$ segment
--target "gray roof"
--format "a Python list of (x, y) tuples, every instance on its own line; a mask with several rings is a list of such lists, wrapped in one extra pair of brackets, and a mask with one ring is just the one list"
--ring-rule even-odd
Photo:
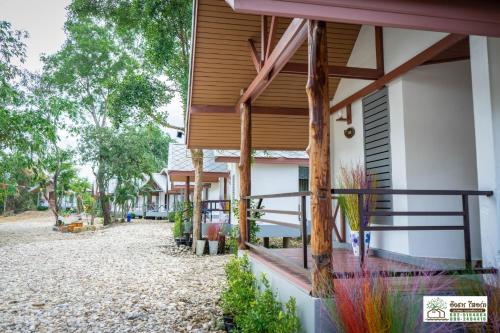
[[(263, 150), (259, 150), (254, 152), (253, 156), (256, 158), (277, 158), (298, 159), (308, 159), (308, 154), (304, 151), (277, 151)], [(239, 150), (215, 150), (215, 157), (239, 157), (240, 155)]]
[[(194, 171), (194, 168), (192, 162), (190, 150), (186, 146), (185, 144), (175, 143), (169, 143), (168, 162), (168, 171)], [(227, 165), (224, 163), (219, 163), (215, 162), (214, 156), (214, 152), (211, 150), (204, 150), (203, 169), (204, 172), (227, 172)]]

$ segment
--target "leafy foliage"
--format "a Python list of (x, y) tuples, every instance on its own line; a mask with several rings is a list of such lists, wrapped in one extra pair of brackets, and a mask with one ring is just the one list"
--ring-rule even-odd
[(86, 19), (91, 18), (104, 20), (116, 29), (123, 42), (134, 47), (137, 52), (141, 52), (140, 57), (145, 59), (148, 64), (159, 72), (166, 75), (173, 85), (173, 89), (180, 94), (185, 104), (187, 99), (191, 29), (191, 21), (192, 1), (182, 0), (138, 0), (104, 1), (74, 0), (69, 8), (72, 17), (78, 19)]
[(247, 255), (240, 257), (234, 256), (228, 263), (225, 268), (227, 280), (227, 286), (223, 291), (221, 297), (221, 302), (224, 313), (232, 316), (239, 329), (243, 332), (251, 332), (268, 333), (266, 332), (288, 333), (299, 332), (300, 328), (300, 323), (296, 313), (296, 306), (295, 299), (291, 298), (283, 307), (281, 303), (277, 301), (268, 281), (263, 275), (260, 279), (262, 286), (262, 291), (257, 286), (257, 281), (251, 270), (250, 263)]

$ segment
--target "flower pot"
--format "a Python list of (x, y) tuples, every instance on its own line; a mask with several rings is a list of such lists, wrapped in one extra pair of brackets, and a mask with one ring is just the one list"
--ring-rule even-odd
[[(359, 231), (351, 231), (350, 234), (351, 245), (353, 250), (353, 254), (356, 256), (360, 256), (360, 246)], [(365, 254), (368, 253), (370, 242), (370, 232), (366, 232), (364, 233), (365, 237)]]
[(196, 243), (196, 255), (201, 256), (204, 254), (205, 247), (206, 241), (207, 240), (197, 240)]
[(175, 242), (177, 246), (179, 246), (181, 241), (181, 239), (179, 238), (175, 238)]
[(234, 322), (232, 317), (228, 315), (224, 315), (223, 318), (224, 323), (224, 327), (226, 331), (226, 332), (230, 332), (235, 331), (235, 327)]
[(219, 241), (217, 240), (215, 241), (208, 241), (209, 247), (209, 254), (212, 255), (217, 255), (218, 251), (218, 247)]

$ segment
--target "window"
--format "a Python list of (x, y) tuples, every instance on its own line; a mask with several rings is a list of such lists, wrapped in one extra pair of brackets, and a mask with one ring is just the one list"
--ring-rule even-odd
[(309, 191), (309, 167), (299, 166), (299, 191)]
[[(375, 188), (392, 188), (391, 158), (390, 145), (390, 116), (388, 102), (388, 96), (387, 87), (380, 90), (364, 98), (362, 102), (363, 108), (363, 120), (364, 146), (365, 166), (367, 174), (372, 175), (376, 182)], [(378, 196), (375, 209), (378, 210), (392, 210), (392, 196)], [(392, 217), (375, 217), (375, 222), (392, 223)]]

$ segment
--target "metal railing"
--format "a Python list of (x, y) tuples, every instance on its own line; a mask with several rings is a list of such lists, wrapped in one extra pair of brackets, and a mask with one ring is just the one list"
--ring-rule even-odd
[(203, 220), (206, 224), (208, 217), (212, 222), (213, 216), (213, 212), (218, 212), (226, 214), (228, 217), (228, 223), (231, 224), (231, 200), (203, 200), (202, 203), (202, 208)]
[[(364, 265), (365, 253), (365, 232), (370, 231), (433, 231), (456, 230), (462, 230), (464, 235), (465, 269), (472, 269), (471, 246), (470, 241), (469, 196), (493, 196), (493, 191), (471, 191), (449, 190), (404, 190), (382, 189), (332, 189), (330, 193), (340, 195), (357, 195), (358, 207), (359, 221), (364, 221), (365, 217), (369, 218), (373, 216), (463, 216), (463, 225), (425, 225), (415, 226), (384, 226), (380, 225), (372, 226), (359, 223), (360, 227), (360, 265)], [(364, 199), (364, 195), (406, 195), (429, 196), (460, 196), (462, 200), (462, 211), (388, 211), (372, 210), (368, 211)]]
[[(478, 274), (493, 273), (495, 269), (472, 268), (470, 233), (469, 196), (493, 196), (493, 191), (427, 190), (404, 190), (382, 189), (331, 189), (332, 200), (337, 200), (339, 195), (358, 195), (358, 206), (359, 220), (364, 221), (365, 217), (378, 216), (461, 216), (463, 220), (462, 225), (422, 225), (418, 226), (366, 225), (360, 222), (360, 266), (364, 268), (365, 255), (364, 242), (365, 232), (372, 231), (427, 231), (462, 230), (464, 234), (465, 269), (444, 270), (432, 271), (384, 272), (387, 276), (392, 276), (428, 274), (457, 274), (474, 273)], [(264, 195), (254, 195), (244, 198), (247, 202), (247, 240), (250, 240), (250, 221), (263, 222), (297, 229), (301, 229), (303, 263), (299, 266), (296, 262), (263, 247), (253, 244), (248, 241), (244, 244), (256, 251), (277, 259), (296, 268), (308, 270), (308, 252), (307, 245), (308, 241), (307, 226), (307, 210), (306, 197), (310, 196), (310, 192), (287, 193)], [(462, 200), (462, 210), (458, 211), (396, 211), (368, 210), (364, 203), (364, 195), (406, 195), (429, 196), (459, 196)], [(260, 209), (263, 199), (283, 198), (300, 196), (300, 207), (299, 211)], [(340, 242), (346, 242), (345, 229), (345, 220), (337, 202), (332, 218), (335, 234)], [(256, 212), (290, 215), (295, 215), (299, 217), (300, 224), (254, 217)], [(257, 208), (250, 208), (250, 200), (259, 200)], [(336, 219), (339, 212), (341, 223), (339, 232), (335, 223)], [(350, 272), (338, 273), (339, 277), (350, 276), (357, 273)]]

